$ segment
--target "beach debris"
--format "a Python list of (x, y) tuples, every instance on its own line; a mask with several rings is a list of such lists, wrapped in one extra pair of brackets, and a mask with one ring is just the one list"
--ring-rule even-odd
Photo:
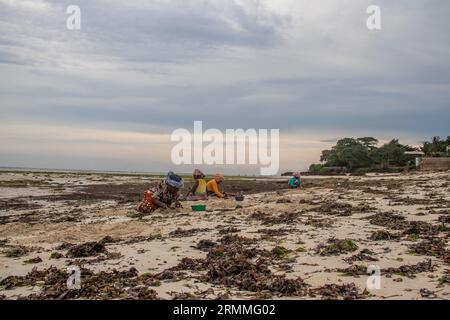
[(378, 230), (371, 233), (370, 239), (374, 241), (389, 240), (396, 240), (400, 239), (401, 235), (399, 234), (392, 233), (386, 230)]
[(25, 277), (33, 286), (39, 282), (44, 282), (41, 293), (34, 293), (28, 296), (27, 299), (80, 299), (78, 298), (90, 299), (158, 299), (157, 295), (155, 291), (144, 286), (138, 279), (138, 272), (134, 267), (128, 270), (122, 271), (113, 270), (110, 272), (101, 271), (96, 273), (83, 267), (81, 271), (83, 284), (79, 290), (68, 290), (66, 282), (68, 275), (66, 271), (58, 269), (55, 267), (51, 267), (41, 271), (34, 269)]
[(320, 244), (316, 249), (316, 253), (317, 253), (322, 256), (338, 255), (355, 251), (359, 248), (358, 247), (357, 245), (353, 240), (349, 239), (342, 239), (330, 238), (327, 243), (328, 244)]
[(278, 204), (287, 203), (292, 203), (292, 200), (288, 198), (280, 198), (276, 200), (277, 205)]
[(372, 256), (376, 253), (368, 249), (364, 249), (359, 252), (359, 253), (352, 256), (348, 257), (344, 259), (343, 260), (349, 263), (352, 263), (356, 261), (376, 261), (380, 260)]
[(405, 229), (402, 234), (409, 235), (428, 235), (437, 234), (438, 232), (438, 226), (435, 226), (429, 223), (422, 221), (409, 221), (406, 226), (405, 224)]
[(51, 253), (49, 258), (52, 259), (60, 259), (64, 257), (64, 255), (62, 253), (58, 252), (53, 252)]
[(447, 215), (443, 215), (438, 218), (438, 221), (442, 223), (450, 224), (450, 214), (445, 214)]
[(446, 240), (441, 238), (429, 237), (431, 238), (426, 239), (419, 243), (410, 245), (409, 248), (409, 252), (413, 254), (429, 256), (434, 256), (443, 259), (446, 263), (450, 263), (450, 250), (446, 250)]
[(39, 263), (43, 261), (38, 255), (37, 257), (28, 259), (23, 262), (26, 264), (35, 264)]
[(324, 218), (323, 219), (317, 218), (309, 218), (305, 221), (303, 221), (303, 224), (311, 226), (315, 228), (327, 228), (332, 226), (335, 222), (335, 220), (328, 219)]
[(227, 226), (229, 227), (225, 227), (219, 228), (219, 234), (223, 235), (224, 234), (233, 233), (237, 233), (241, 231), (241, 230), (233, 226)]
[(178, 228), (175, 230), (170, 232), (169, 235), (170, 236), (174, 238), (190, 237), (193, 236), (198, 233), (202, 232), (206, 232), (210, 230), (210, 229), (205, 228), (201, 228), (187, 229)]
[(271, 251), (272, 257), (275, 259), (283, 259), (287, 257), (292, 251), (282, 246), (275, 246)]
[(24, 246), (14, 246), (12, 247), (7, 249), (2, 252), (2, 254), (6, 257), (11, 258), (15, 258), (23, 256), (27, 254), (32, 251), (31, 249)]
[(445, 285), (450, 284), (450, 269), (447, 269), (442, 277), (439, 278), (439, 286), (441, 286)]
[(223, 245), (238, 243), (241, 244), (252, 244), (256, 242), (256, 239), (254, 239), (246, 237), (233, 234), (232, 235), (228, 234), (219, 239), (219, 242)]
[(195, 248), (203, 251), (207, 251), (211, 249), (212, 248), (216, 247), (218, 244), (215, 242), (211, 240), (205, 239), (203, 239), (199, 241), (195, 247)]
[(121, 241), (121, 239), (117, 239), (112, 237), (113, 236), (106, 235), (108, 236), (106, 236), (99, 241), (100, 244), (109, 244), (116, 243)]
[(66, 257), (70, 258), (89, 257), (93, 256), (97, 256), (100, 254), (107, 254), (108, 252), (104, 244), (99, 242), (88, 242), (81, 244), (70, 247), (66, 255)]
[(438, 297), (437, 296), (435, 292), (428, 290), (430, 289), (423, 288), (419, 290), (421, 297), (430, 299), (434, 299)]
[(346, 268), (339, 268), (335, 270), (343, 275), (346, 276), (351, 276), (357, 278), (364, 275), (366, 276), (368, 275), (367, 270), (367, 266), (359, 265), (352, 265)]
[(67, 250), (75, 246), (76, 245), (71, 243), (65, 242), (63, 242), (63, 243), (55, 248), (55, 250)]
[(414, 265), (403, 265), (399, 267), (396, 268), (392, 267), (380, 270), (384, 274), (393, 275), (393, 274), (410, 278), (414, 278), (416, 273), (429, 272), (434, 272), (435, 265), (433, 264), (431, 259), (429, 259), (422, 262), (420, 262)]
[(327, 284), (321, 287), (309, 290), (309, 294), (312, 298), (318, 295), (322, 297), (322, 299), (335, 300), (339, 299), (348, 300), (361, 299), (367, 296), (366, 292), (361, 293), (357, 286), (353, 283), (345, 284), (340, 285), (336, 284)]
[(407, 228), (408, 222), (404, 219), (406, 218), (398, 214), (390, 212), (384, 212), (380, 213), (377, 213), (371, 216), (362, 219), (368, 219), (370, 223), (376, 225), (386, 227), (390, 229), (397, 230), (405, 229), (406, 226)]

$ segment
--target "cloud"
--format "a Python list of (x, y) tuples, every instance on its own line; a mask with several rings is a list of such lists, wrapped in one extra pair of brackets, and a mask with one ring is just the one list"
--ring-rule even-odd
[[(421, 141), (432, 135), (448, 136), (450, 90), (450, 29), (447, 14), (450, 10), (450, 2), (441, 0), (429, 0), (418, 3), (402, 0), (396, 2), (381, 0), (377, 3), (382, 9), (382, 31), (372, 32), (365, 27), (368, 0), (329, 0), (326, 4), (303, 0), (233, 0), (186, 1), (156, 0), (152, 1), (78, 0), (82, 16), (82, 31), (66, 30), (66, 8), (71, 1), (24, 1), (0, 0), (0, 70), (1, 126), (11, 123), (33, 124), (45, 128), (60, 126), (76, 129), (83, 138), (77, 143), (82, 155), (82, 145), (101, 145), (104, 155), (117, 152), (113, 145), (84, 137), (84, 130), (106, 130), (116, 139), (127, 132), (168, 135), (175, 128), (192, 126), (193, 120), (202, 120), (209, 128), (279, 128), (282, 135), (292, 139), (284, 151), (292, 156), (296, 147), (301, 159), (318, 159), (319, 149), (332, 137), (370, 135), (382, 138), (401, 137), (410, 141)], [(26, 130), (15, 143), (28, 147), (35, 136)], [(305, 143), (291, 148), (296, 133), (301, 141), (323, 141), (310, 148)], [(10, 148), (8, 164), (20, 160), (17, 151)], [(49, 152), (58, 142), (49, 138), (42, 149)], [(9, 134), (14, 134), (18, 129), (8, 126)]]

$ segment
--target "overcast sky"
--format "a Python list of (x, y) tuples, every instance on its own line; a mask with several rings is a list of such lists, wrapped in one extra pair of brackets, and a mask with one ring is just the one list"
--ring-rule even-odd
[[(406, 143), (415, 144), (436, 135), (449, 136), (450, 104), (450, 1), (446, 0), (315, 0), (157, 0), (153, 1), (81, 0), (0, 0), (0, 166), (150, 171), (183, 170), (170, 164), (170, 133), (177, 128), (192, 129), (194, 120), (202, 120), (206, 128), (278, 128), (281, 134), (281, 169), (304, 169), (319, 158), (320, 152), (341, 137), (375, 136), (384, 141), (395, 137)], [(371, 3), (381, 7), (382, 31), (371, 31), (366, 28), (367, 8)], [(71, 3), (81, 7), (81, 31), (71, 31), (66, 28), (66, 9)], [(224, 169), (228, 173), (252, 172), (244, 167)]]

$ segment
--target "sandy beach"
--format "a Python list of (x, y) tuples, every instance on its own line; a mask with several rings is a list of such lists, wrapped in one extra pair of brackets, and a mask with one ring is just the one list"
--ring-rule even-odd
[[(244, 191), (245, 201), (211, 199), (200, 203), (207, 205), (207, 212), (191, 212), (192, 202), (183, 202), (183, 208), (175, 210), (158, 210), (149, 215), (139, 215), (136, 210), (143, 192), (159, 181), (160, 177), (147, 175), (60, 173), (44, 172), (0, 172), (0, 297), (4, 299), (315, 299), (450, 299), (450, 254), (448, 242), (450, 222), (450, 172), (358, 176), (306, 177), (303, 189), (287, 190), (286, 179), (228, 178), (224, 187), (231, 191)], [(79, 266), (81, 270), (81, 290), (67, 290), (68, 266)], [(367, 288), (367, 267), (373, 264), (380, 272), (380, 288)]]

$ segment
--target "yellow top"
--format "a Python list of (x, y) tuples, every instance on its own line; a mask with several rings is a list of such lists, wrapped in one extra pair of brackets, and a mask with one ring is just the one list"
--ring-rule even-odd
[(213, 193), (219, 198), (225, 197), (224, 196), (219, 190), (217, 181), (214, 178), (207, 183), (207, 191)]
[(205, 180), (203, 179), (196, 179), (197, 185), (197, 187), (194, 193), (198, 195), (205, 194), (207, 189), (207, 184)]

